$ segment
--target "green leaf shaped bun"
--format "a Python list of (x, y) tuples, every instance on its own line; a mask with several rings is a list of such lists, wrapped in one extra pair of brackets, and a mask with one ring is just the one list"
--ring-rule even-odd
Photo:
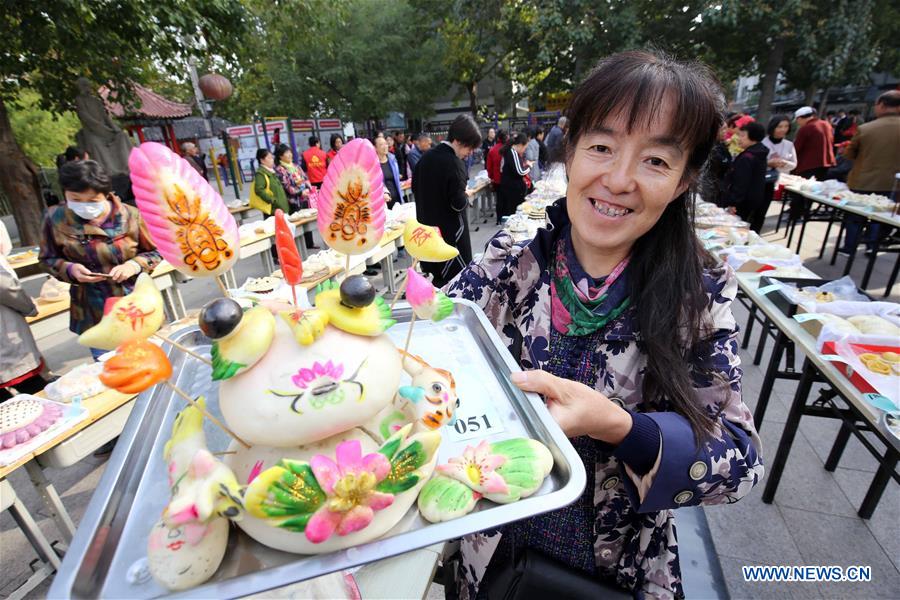
[(446, 521), (458, 518), (467, 514), (473, 510), (478, 500), (481, 496), (459, 481), (436, 474), (432, 479), (428, 481), (421, 491), (418, 498), (418, 508), (423, 517), (430, 522), (434, 523)]
[(546, 477), (551, 473), (553, 465), (553, 458), (548, 448), (538, 441), (527, 438), (513, 438), (491, 444), (492, 452), (506, 457), (506, 462), (495, 470), (507, 483), (509, 490), (508, 494), (488, 494), (484, 497), (498, 503), (510, 503), (529, 496), (538, 490)]

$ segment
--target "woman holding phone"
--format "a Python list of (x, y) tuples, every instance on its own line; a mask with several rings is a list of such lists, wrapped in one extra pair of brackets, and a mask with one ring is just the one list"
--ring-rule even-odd
[[(100, 164), (91, 160), (69, 162), (59, 169), (59, 181), (65, 197), (65, 203), (49, 208), (44, 220), (39, 258), (43, 269), (59, 280), (70, 283), (70, 331), (79, 334), (98, 323), (103, 315), (103, 308), (108, 298), (126, 295), (132, 291), (137, 275), (143, 272), (150, 273), (161, 260), (137, 209), (123, 203), (112, 191), (111, 179)], [(92, 348), (91, 352), (95, 359), (104, 351)]]

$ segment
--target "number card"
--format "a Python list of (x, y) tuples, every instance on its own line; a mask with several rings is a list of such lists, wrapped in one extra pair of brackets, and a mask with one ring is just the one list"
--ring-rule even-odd
[(503, 424), (495, 409), (490, 405), (489, 400), (468, 406), (466, 401), (457, 412), (457, 418), (454, 424), (443, 428), (442, 434), (452, 441), (461, 441), (490, 436), (505, 431)]

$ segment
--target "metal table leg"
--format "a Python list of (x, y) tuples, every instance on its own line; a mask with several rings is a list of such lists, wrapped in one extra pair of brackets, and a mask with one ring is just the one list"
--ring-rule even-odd
[(754, 413), (754, 422), (758, 431), (760, 429), (767, 406), (785, 347), (788, 341), (788, 339), (784, 333), (779, 330), (766, 372)]
[(849, 256), (846, 263), (844, 271), (842, 275), (843, 277), (849, 274), (851, 270), (857, 253), (858, 243), (854, 247), (849, 249)]
[(164, 304), (164, 309), (167, 319), (173, 321), (178, 319), (176, 306), (170, 293), (171, 287), (161, 291)]
[(820, 250), (819, 257), (820, 261), (823, 258), (824, 254), (831, 228), (832, 227), (837, 210), (834, 209), (829, 212), (829, 220)]
[(171, 291), (178, 315), (178, 318), (182, 318), (186, 316), (186, 308), (184, 302), (183, 297), (177, 285), (173, 285)]
[(9, 510), (11, 515), (19, 528), (24, 534), (37, 555), (40, 565), (24, 583), (16, 589), (7, 597), (11, 600), (19, 600), (26, 597), (31, 591), (48, 578), (60, 567), (60, 558), (44, 535), (26, 507), (16, 495), (8, 481), (0, 480), (0, 487), (2, 491), (4, 508)]
[(73, 538), (76, 528), (71, 518), (67, 512), (54, 486), (46, 477), (42, 469), (35, 461), (31, 460), (24, 466), (31, 480), (42, 499), (44, 504), (62, 535), (64, 543), (69, 544)]
[[(808, 206), (805, 212), (803, 221), (798, 238), (796, 253), (800, 254), (802, 243), (804, 237), (805, 231), (807, 224), (810, 219), (810, 213), (811, 213)], [(811, 205), (811, 201), (809, 204)]]
[(842, 421), (841, 427), (826, 461), (824, 467), (826, 471), (833, 472), (836, 468), (849, 440), (852, 430), (847, 421)]
[(884, 297), (886, 297), (890, 295), (894, 284), (896, 281), (898, 275), (898, 271), (900, 271), (900, 252), (898, 252), (897, 258), (885, 290)]
[(767, 318), (766, 321), (762, 324), (758, 344), (753, 362), (755, 366), (760, 364), (765, 347), (765, 342), (768, 332), (771, 326)]
[(864, 519), (869, 519), (872, 515), (898, 462), (898, 453), (894, 450), (889, 448), (875, 475), (859, 510), (858, 515)]
[(762, 498), (764, 503), (772, 503), (789, 455), (802, 416), (806, 401), (814, 381), (815, 368), (806, 358), (803, 368), (803, 372), (788, 415), (775, 457), (768, 475)]
[(392, 295), (396, 292), (395, 281), (395, 276), (393, 262), (393, 253), (383, 258), (380, 262), (385, 284), (387, 288), (387, 292)]
[(835, 264), (839, 249), (841, 245), (842, 239), (845, 232), (846, 216), (845, 214), (842, 218), (841, 223), (830, 262), (830, 266)]
[(757, 306), (754, 304), (752, 304), (749, 310), (749, 315), (745, 329), (744, 336), (742, 342), (741, 349), (748, 349), (751, 338), (752, 331), (755, 323), (755, 317), (757, 310)]

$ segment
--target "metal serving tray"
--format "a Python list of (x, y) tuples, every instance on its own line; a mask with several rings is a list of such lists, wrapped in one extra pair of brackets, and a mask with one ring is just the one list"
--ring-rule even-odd
[[(468, 301), (455, 300), (455, 313), (439, 323), (417, 320), (410, 350), (433, 365), (450, 370), (455, 377), (461, 402), (456, 429), (445, 428), (439, 455), (440, 464), (483, 439), (494, 441), (523, 435), (541, 441), (550, 448), (556, 465), (537, 493), (516, 503), (501, 506), (483, 500), (469, 516), (432, 525), (419, 516), (415, 504), (396, 526), (377, 541), (323, 555), (296, 555), (265, 547), (233, 526), (225, 559), (211, 581), (176, 596), (188, 598), (222, 598), (239, 597), (368, 563), (563, 507), (579, 498), (586, 484), (584, 465), (537, 395), (523, 393), (510, 383), (508, 375), (519, 368), (480, 309)], [(167, 593), (151, 579), (146, 568), (146, 548), (149, 534), (168, 500), (169, 492), (162, 452), (176, 414), (186, 403), (164, 386), (156, 386), (139, 397), (49, 592), (49, 597), (153, 599)], [(186, 354), (169, 348), (177, 385), (190, 394), (206, 396), (209, 410), (221, 419), (217, 397), (218, 385), (211, 381), (209, 367)], [(175, 333), (175, 340), (201, 353), (209, 352), (209, 341), (195, 325)], [(393, 312), (399, 323), (387, 333), (402, 348), (412, 313), (408, 305), (400, 304)], [(210, 423), (204, 425), (211, 452), (226, 450), (230, 439)]]

